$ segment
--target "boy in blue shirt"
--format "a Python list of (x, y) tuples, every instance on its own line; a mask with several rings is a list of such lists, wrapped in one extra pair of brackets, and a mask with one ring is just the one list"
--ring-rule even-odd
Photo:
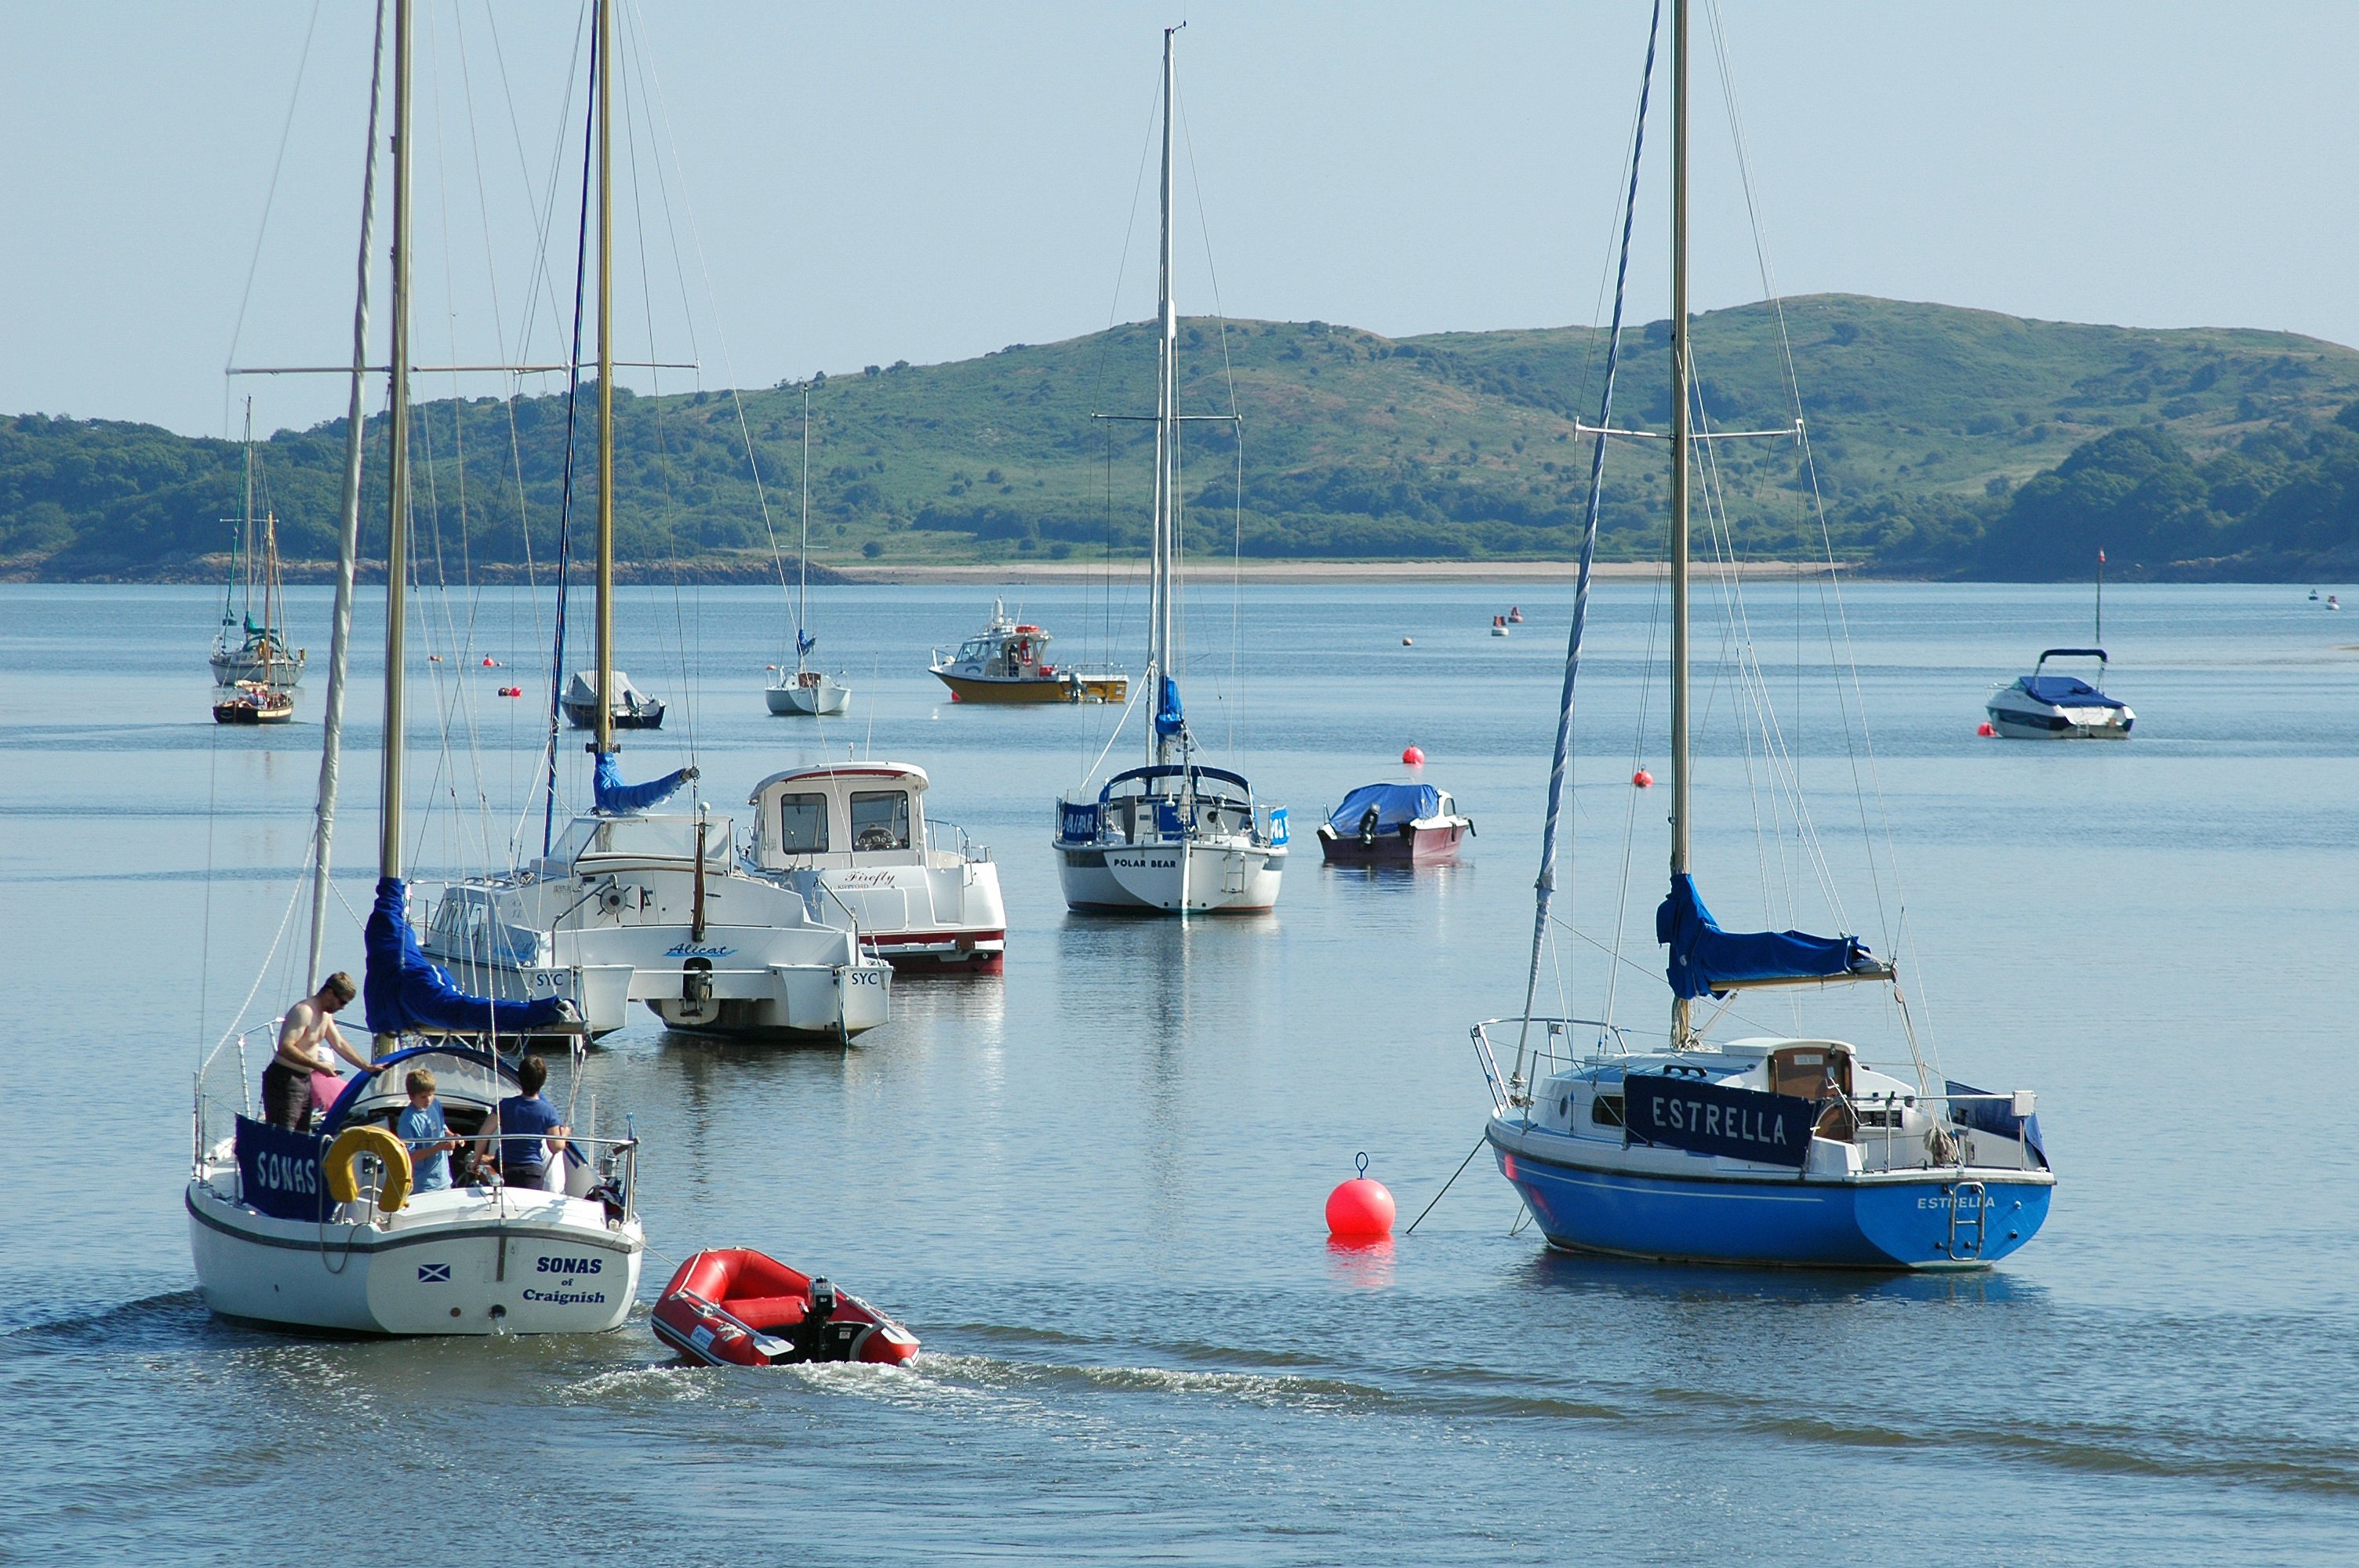
[(397, 1117), (396, 1132), (408, 1147), (412, 1159), (414, 1189), (420, 1192), (446, 1189), (451, 1184), (448, 1153), (459, 1148), (462, 1141), (448, 1135), (443, 1111), (435, 1098), (436, 1081), (430, 1071), (420, 1067), (408, 1073), (404, 1080), (410, 1105)]
[(526, 1055), (518, 1067), (517, 1081), (524, 1093), (500, 1100), (496, 1113), (481, 1133), (484, 1152), (496, 1146), (503, 1182), (509, 1187), (563, 1192), (563, 1154), (571, 1127), (560, 1122), (555, 1108), (539, 1096), (548, 1076), (548, 1064), (539, 1054)]

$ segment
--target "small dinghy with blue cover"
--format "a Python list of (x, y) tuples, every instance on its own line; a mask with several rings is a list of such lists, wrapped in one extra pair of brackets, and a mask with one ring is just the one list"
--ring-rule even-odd
[(1413, 864), (1454, 857), (1463, 838), (1474, 833), (1471, 819), (1458, 813), (1450, 794), (1424, 784), (1378, 783), (1353, 788), (1317, 832), (1323, 858), (1330, 864)]
[(2075, 676), (2045, 673), (2046, 663), (2056, 658), (2093, 658), (2102, 680), (2108, 660), (2104, 648), (2052, 648), (2041, 652), (2034, 672), (1996, 691), (1985, 708), (1992, 724), (2001, 737), (2025, 739), (2128, 739), (2136, 718), (2128, 705), (2105, 694), (2099, 687)]
[(763, 1367), (813, 1362), (866, 1362), (897, 1366), (916, 1357), (919, 1341), (898, 1323), (821, 1277), (808, 1276), (753, 1249), (716, 1249), (697, 1252), (679, 1266), (654, 1309), (650, 1324), (658, 1338), (689, 1360), (717, 1366)]

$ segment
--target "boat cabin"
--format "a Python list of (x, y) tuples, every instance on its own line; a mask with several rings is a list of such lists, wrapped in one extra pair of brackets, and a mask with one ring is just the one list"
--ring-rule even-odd
[(778, 871), (824, 867), (927, 866), (930, 846), (923, 799), (929, 782), (923, 768), (901, 762), (811, 766), (781, 773), (763, 781), (749, 796), (755, 817), (751, 858), (756, 870)]
[(1272, 844), (1285, 843), (1284, 810), (1256, 809), (1249, 783), (1240, 774), (1204, 765), (1158, 764), (1126, 771), (1108, 782), (1095, 802), (1060, 801), (1058, 820), (1059, 843), (1131, 844), (1227, 833), (1254, 836)]
[[(555, 845), (544, 864), (546, 875), (595, 876), (640, 866), (665, 865), (685, 869), (691, 865), (698, 843), (699, 817), (685, 814), (577, 816)], [(732, 858), (732, 825), (729, 817), (702, 817), (702, 854), (709, 871), (725, 870)]]

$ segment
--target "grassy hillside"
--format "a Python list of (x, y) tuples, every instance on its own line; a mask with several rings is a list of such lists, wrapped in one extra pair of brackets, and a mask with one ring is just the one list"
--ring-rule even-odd
[[(2359, 351), (2289, 334), (2220, 330), (2158, 331), (2029, 321), (1995, 314), (1839, 295), (1788, 301), (1784, 319), (1838, 552), (1894, 570), (2022, 574), (1994, 559), (2017, 489), (2116, 429), (2156, 431), (2190, 464), (2212, 464), (2257, 445), (2279, 456), (2251, 470), (2281, 488), (2321, 428), (2359, 396)], [(1391, 338), (1325, 323), (1184, 322), (1180, 398), (1192, 414), (1241, 414), (1245, 490), (1238, 515), (1236, 438), (1220, 423), (1191, 425), (1184, 445), (1190, 549), (1308, 558), (1562, 557), (1574, 547), (1589, 460), (1573, 419), (1593, 417), (1603, 341), (1582, 328)], [(1153, 332), (1136, 326), (944, 365), (875, 367), (814, 385), (811, 497), (815, 558), (837, 565), (1056, 558), (1138, 549), (1144, 538), (1152, 427), (1091, 416), (1151, 411)], [(224, 546), (240, 485), (237, 447), (128, 424), (0, 418), (0, 573), (53, 578), (187, 576)], [(563, 398), (425, 404), (417, 416), (420, 524), (447, 569), (553, 556), (566, 440)], [(712, 393), (617, 400), (619, 551), (642, 563), (767, 561), (767, 540), (734, 398)], [(1694, 337), (1703, 406), (1718, 427), (1787, 427), (1795, 409), (1774, 311), (1756, 305), (1700, 317)], [(1755, 556), (1816, 552), (1816, 525), (1791, 440), (1715, 443), (1737, 546)], [(331, 556), (343, 431), (341, 421), (270, 438), (261, 466), (288, 557)], [(2266, 521), (2295, 504), (2308, 556), (2350, 548), (2359, 526), (2315, 483), (2299, 504), (2220, 490), (2203, 561), (2292, 562)], [(792, 547), (799, 481), (800, 392), (785, 387), (744, 394), (744, 415), (780, 544)], [(1614, 444), (1601, 547), (1609, 557), (1658, 550), (1664, 458), (1654, 444)], [(1655, 322), (1626, 339), (1616, 424), (1661, 429), (1668, 419), (1668, 323)], [(382, 553), (382, 465), (373, 449), (366, 554)], [(595, 401), (585, 396), (575, 439), (587, 451)]]

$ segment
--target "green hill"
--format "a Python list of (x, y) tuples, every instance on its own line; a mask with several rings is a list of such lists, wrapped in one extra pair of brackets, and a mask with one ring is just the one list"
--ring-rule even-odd
[[(2291, 334), (2225, 330), (2150, 330), (2042, 322), (1936, 306), (1823, 295), (1786, 303), (1785, 322), (1836, 552), (1887, 571), (1939, 575), (2078, 576), (2078, 546), (2051, 548), (2062, 521), (2111, 530), (2111, 557), (2132, 575), (2301, 575), (2359, 560), (2359, 485), (2341, 477), (2359, 432), (2333, 421), (2359, 397), (2359, 351)], [(1575, 548), (1589, 460), (1573, 421), (1593, 416), (1603, 338), (1582, 328), (1455, 333), (1395, 340), (1338, 325), (1190, 319), (1182, 324), (1181, 400), (1190, 414), (1241, 414), (1245, 493), (1239, 509), (1235, 438), (1218, 422), (1190, 426), (1184, 449), (1190, 548), (1267, 557), (1400, 559), (1563, 557)], [(1092, 417), (1151, 409), (1153, 332), (1135, 326), (942, 365), (875, 367), (814, 384), (811, 500), (816, 557), (833, 564), (1014, 561), (1136, 551), (1144, 542), (1152, 427)], [(0, 574), (23, 578), (180, 578), (210, 574), (240, 498), (238, 447), (145, 426), (27, 416), (0, 420)], [(767, 566), (768, 543), (734, 399), (723, 392), (644, 399), (617, 391), (618, 553), (648, 570)], [(452, 575), (553, 557), (566, 439), (562, 396), (423, 404), (415, 420), (423, 543)], [(1699, 318), (1694, 334), (1701, 397), (1715, 428), (1788, 427), (1794, 406), (1774, 310), (1753, 305)], [(1711, 448), (1735, 547), (1755, 557), (1817, 554), (1817, 521), (1792, 440), (1717, 442)], [(287, 557), (318, 562), (332, 555), (343, 428), (341, 420), (270, 438), (261, 466)], [(1658, 446), (1615, 443), (1600, 547), (1611, 558), (1658, 553), (1665, 473)], [(742, 405), (779, 542), (791, 546), (798, 493), (799, 390), (747, 391)], [(1659, 430), (1668, 419), (1668, 323), (1655, 322), (1626, 338), (1615, 423)], [(374, 451), (364, 554), (382, 554), (382, 465)], [(2115, 505), (2149, 479), (2174, 495)]]

